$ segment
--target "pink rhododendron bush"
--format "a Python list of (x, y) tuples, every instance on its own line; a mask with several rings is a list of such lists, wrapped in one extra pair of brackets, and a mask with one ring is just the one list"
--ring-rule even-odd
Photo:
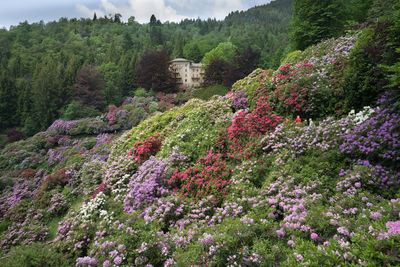
[[(0, 153), (0, 253), (2, 266), (13, 266), (19, 257), (31, 258), (35, 265), (42, 258), (61, 259), (66, 266), (394, 266), (400, 265), (400, 116), (394, 90), (389, 90), (367, 108), (351, 111), (345, 102), (343, 74), (356, 38), (352, 36), (328, 40), (292, 57), (276, 71), (256, 71), (233, 86), (233, 91), (224, 96), (216, 96), (207, 101), (192, 99), (180, 107), (170, 107), (164, 112), (149, 113), (145, 99), (131, 99), (120, 108), (112, 107), (100, 125), (83, 120), (68, 122), (58, 120), (46, 131), (24, 140), (9, 144)], [(141, 116), (129, 117), (133, 110), (142, 106), (146, 116)], [(124, 132), (118, 132), (124, 121), (133, 127)]]

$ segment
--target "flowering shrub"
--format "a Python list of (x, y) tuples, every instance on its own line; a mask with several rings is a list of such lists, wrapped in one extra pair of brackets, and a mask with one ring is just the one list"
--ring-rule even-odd
[(102, 215), (101, 212), (101, 208), (105, 205), (106, 201), (104, 192), (99, 192), (96, 196), (87, 203), (81, 206), (79, 213), (79, 219), (84, 222), (92, 221), (96, 219), (97, 217)]
[(228, 193), (228, 189), (230, 174), (225, 162), (221, 158), (221, 154), (215, 154), (211, 151), (209, 151), (207, 156), (200, 158), (198, 163), (194, 167), (190, 167), (183, 172), (176, 171), (170, 179), (168, 183), (175, 186), (174, 193), (178, 194), (182, 199), (186, 197), (192, 197), (195, 201), (212, 194), (214, 197), (214, 204), (226, 197)]
[(21, 177), (25, 179), (26, 180), (28, 180), (34, 177), (36, 173), (37, 172), (33, 169), (31, 168), (27, 168), (29, 169), (26, 169), (22, 172)]
[(100, 183), (102, 184), (99, 184), (97, 189), (95, 191), (91, 196), (91, 199), (95, 198), (97, 195), (98, 194), (101, 192), (105, 194), (106, 194), (109, 189), (107, 185), (104, 183)]
[(192, 110), (187, 112), (185, 115), (174, 128), (175, 129), (174, 133), (167, 136), (164, 141), (159, 155), (166, 158), (176, 147), (180, 153), (181, 152), (187, 156), (189, 156), (194, 161), (205, 154), (207, 150), (212, 149), (212, 145), (217, 137), (219, 129), (222, 127), (226, 127), (231, 121), (233, 114), (231, 108), (231, 100), (227, 97), (216, 96), (207, 102), (198, 100), (198, 106)]
[(47, 191), (48, 191), (54, 188), (59, 185), (59, 186), (63, 186), (67, 184), (73, 172), (73, 168), (64, 168), (59, 170), (52, 174), (46, 176), (44, 179), (40, 188), (40, 192)]
[(244, 97), (243, 96), (243, 92), (241, 91), (237, 91), (239, 92), (233, 92), (232, 95), (233, 104), (232, 105), (233, 109), (238, 110), (243, 109), (247, 109), (248, 107), (247, 99)]
[(178, 97), (178, 95), (176, 94), (166, 94), (162, 92), (158, 92), (157, 94), (157, 98), (159, 99), (158, 105), (158, 109), (162, 111), (168, 110), (172, 108), (177, 101)]
[(47, 133), (52, 135), (63, 134), (69, 134), (70, 131), (73, 126), (78, 122), (77, 120), (71, 121), (64, 121), (61, 119), (57, 119), (59, 120), (54, 121), (52, 125), (50, 125), (46, 131)]
[(56, 192), (52, 197), (49, 204), (48, 212), (51, 214), (56, 215), (61, 214), (67, 210), (68, 208), (68, 204), (63, 194)]
[(247, 157), (253, 156), (249, 153), (259, 144), (255, 143), (258, 138), (269, 131), (273, 131), (276, 126), (284, 119), (272, 113), (272, 109), (269, 105), (267, 96), (264, 98), (260, 98), (256, 109), (251, 112), (249, 115), (247, 111), (238, 112), (232, 124), (228, 129), (228, 133), (231, 144), (230, 148), (233, 154), (238, 156), (243, 155)]
[(307, 79), (309, 73), (313, 70), (313, 66), (308, 62), (300, 62), (293, 67), (288, 64), (281, 67), (273, 78), (274, 89), (270, 96), (270, 101), (278, 114), (292, 114), (294, 113), (302, 115), (308, 113), (308, 97), (309, 91), (308, 86), (310, 85)]
[(340, 148), (342, 152), (350, 154), (355, 157), (360, 157), (375, 162), (378, 160), (394, 166), (396, 161), (400, 161), (400, 153), (398, 148), (400, 144), (399, 136), (400, 132), (400, 116), (390, 108), (377, 108), (372, 116), (363, 122), (358, 124), (348, 133), (343, 135), (344, 141)]
[(128, 186), (130, 192), (126, 195), (124, 205), (125, 203), (124, 209), (127, 213), (131, 213), (141, 207), (145, 204), (151, 203), (155, 198), (165, 195), (169, 192), (168, 188), (166, 186), (168, 179), (168, 169), (170, 162), (168, 159), (160, 160), (152, 156), (149, 160), (145, 161), (139, 168), (137, 172), (131, 177)]
[(58, 134), (54, 136), (49, 136), (46, 140), (46, 148), (50, 148), (59, 145), (66, 144), (70, 143), (68, 142), (70, 137), (71, 136)]
[(127, 154), (130, 155), (134, 154), (134, 156), (138, 162), (141, 162), (147, 160), (151, 155), (155, 155), (160, 150), (162, 139), (160, 136), (160, 134), (156, 134), (142, 142), (136, 142), (134, 145), (134, 150), (132, 150)]

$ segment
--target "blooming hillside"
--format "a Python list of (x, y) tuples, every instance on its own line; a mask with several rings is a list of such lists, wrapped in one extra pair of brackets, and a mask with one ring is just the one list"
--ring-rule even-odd
[[(13, 143), (4, 148), (1, 155), (0, 242), (3, 266), (27, 266), (28, 262), (43, 266), (261, 266), (323, 266), (353, 265), (376, 266), (400, 264), (400, 152), (399, 148), (400, 118), (392, 90), (378, 92), (379, 98), (370, 102), (370, 106), (354, 111), (353, 100), (347, 97), (346, 81), (360, 34), (328, 40), (307, 49), (290, 54), (278, 70), (257, 70), (234, 85), (231, 92), (224, 96), (215, 96), (209, 101), (192, 99), (182, 106), (154, 113), (123, 134), (111, 134), (111, 122), (100, 129), (92, 122), (56, 122), (46, 131), (26, 140)], [(129, 108), (118, 112), (111, 111), (110, 121), (130, 121)]]

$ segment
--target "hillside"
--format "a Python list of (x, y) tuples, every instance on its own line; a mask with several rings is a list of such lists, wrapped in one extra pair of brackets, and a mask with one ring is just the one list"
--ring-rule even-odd
[[(277, 70), (257, 69), (247, 77), (235, 83), (228, 94), (205, 100), (192, 98), (182, 105), (169, 106), (161, 113), (155, 99), (148, 95), (127, 99), (121, 107), (111, 109), (107, 115), (74, 121), (57, 120), (47, 130), (27, 139), (9, 144), (1, 151), (0, 245), (3, 266), (24, 266), (28, 262), (42, 266), (179, 266), (199, 265), (220, 266), (318, 266), (358, 265), (367, 266), (395, 266), (400, 264), (400, 195), (399, 142), (400, 126), (398, 85), (377, 87), (376, 84), (395, 83), (393, 77), (382, 71), (382, 62), (388, 64), (399, 57), (383, 38), (397, 29), (392, 24), (378, 23), (355, 30), (342, 37), (329, 39), (300, 51), (289, 54)], [(367, 79), (364, 66), (374, 69), (377, 74), (373, 79)], [(378, 62), (370, 55), (383, 50)], [(232, 19), (239, 14), (231, 14), (228, 18)], [(167, 107), (168, 99), (161, 104)]]
[(242, 12), (229, 15), (226, 20), (218, 21), (214, 19), (202, 20), (184, 20), (179, 23), (166, 22), (162, 23), (154, 17), (154, 22), (140, 25), (132, 16), (127, 23), (121, 22), (119, 14), (91, 19), (73, 19), (61, 18), (57, 21), (46, 23), (32, 23), (22, 22), (8, 30), (0, 29), (0, 71), (0, 126), (3, 131), (16, 127), (28, 136), (44, 130), (63, 115), (75, 96), (73, 87), (79, 78), (78, 74), (88, 66), (94, 66), (99, 72), (97, 85), (105, 99), (103, 106), (96, 109), (104, 108), (108, 105), (120, 105), (126, 97), (132, 96), (139, 86), (136, 77), (139, 59), (147, 51), (166, 50), (171, 59), (181, 57), (199, 62), (205, 54), (222, 42), (231, 41), (242, 53), (250, 47), (261, 54), (258, 66), (265, 68), (275, 68), (279, 65), (283, 50), (288, 42), (286, 29), (291, 15), (291, 0), (278, 0), (269, 4)]

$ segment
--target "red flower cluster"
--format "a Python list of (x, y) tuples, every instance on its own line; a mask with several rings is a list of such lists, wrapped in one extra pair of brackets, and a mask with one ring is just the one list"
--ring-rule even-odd
[(91, 199), (95, 198), (97, 195), (98, 194), (101, 192), (105, 193), (105, 195), (108, 190), (109, 189), (107, 185), (103, 182), (102, 183), (98, 185), (98, 187), (94, 193), (93, 195), (92, 193)]
[(288, 64), (279, 69), (280, 74), (276, 75), (273, 80), (274, 85), (275, 89), (270, 100), (274, 107), (277, 112), (282, 113), (293, 113), (294, 110), (298, 113), (305, 112), (307, 111), (307, 101), (308, 93), (309, 89), (299, 84), (301, 84), (302, 75), (312, 69), (313, 65), (308, 62), (302, 62), (298, 63), (294, 69)]
[(52, 174), (46, 176), (44, 179), (40, 188), (40, 191), (48, 191), (54, 188), (58, 185), (63, 186), (67, 184), (70, 178), (70, 175), (72, 168), (64, 168), (59, 170)]
[(221, 158), (222, 154), (214, 154), (211, 150), (207, 156), (200, 158), (198, 163), (194, 166), (182, 172), (176, 171), (170, 179), (168, 183), (177, 186), (173, 189), (176, 194), (180, 195), (182, 199), (186, 197), (194, 197), (195, 200), (212, 195), (214, 196), (214, 204), (217, 204), (219, 200), (226, 198), (227, 193), (227, 188), (230, 183), (229, 179), (230, 177), (230, 172), (229, 172), (225, 162)]
[(174, 106), (174, 105), (177, 101), (177, 94), (166, 94), (162, 92), (158, 92), (156, 96), (159, 100), (158, 105), (159, 110), (168, 110)]
[(120, 106), (122, 107), (117, 108), (116, 106), (112, 105), (110, 106), (107, 114), (106, 117), (108, 120), (108, 124), (110, 125), (114, 124), (117, 120), (117, 118), (116, 113), (121, 110), (123, 109), (124, 103)]
[(28, 168), (24, 170), (21, 175), (23, 179), (24, 178), (26, 180), (28, 180), (34, 177), (36, 173), (36, 171), (35, 170), (31, 168)]
[(272, 113), (272, 109), (268, 102), (268, 97), (262, 97), (258, 99), (257, 108), (253, 110), (249, 115), (247, 111), (241, 112), (236, 116), (232, 124), (228, 129), (228, 134), (231, 144), (230, 149), (235, 156), (245, 155), (247, 158), (251, 156), (250, 150), (255, 148), (253, 146), (258, 146), (258, 142), (255, 141), (267, 132), (273, 130), (283, 119), (283, 118)]
[(159, 134), (157, 134), (142, 142), (136, 142), (134, 145), (134, 150), (132, 150), (127, 154), (130, 155), (134, 154), (134, 156), (138, 162), (144, 161), (148, 159), (151, 155), (155, 155), (160, 149), (162, 141), (162, 139)]
[(280, 74), (276, 75), (273, 79), (273, 83), (276, 84), (290, 82), (292, 78), (293, 74), (291, 71), (291, 67), (290, 64), (287, 64), (283, 66), (279, 69)]

